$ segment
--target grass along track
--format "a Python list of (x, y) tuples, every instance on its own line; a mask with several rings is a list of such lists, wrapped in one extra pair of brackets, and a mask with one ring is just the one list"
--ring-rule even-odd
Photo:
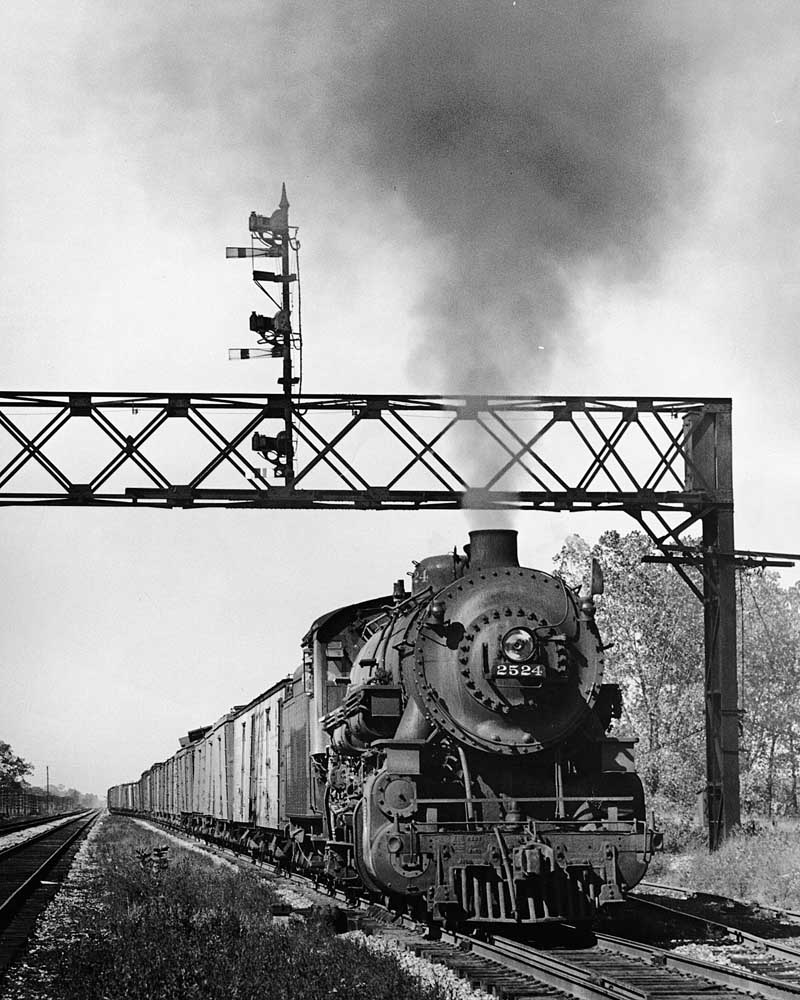
[[(761, 996), (777, 1000), (800, 1000), (800, 966), (795, 966), (797, 981), (776, 966), (772, 957), (768, 975), (762, 963), (753, 962), (753, 968), (738, 968), (678, 955), (673, 952), (610, 935), (598, 934), (592, 947), (558, 947), (546, 951), (504, 937), (492, 937), (488, 942), (455, 932), (442, 932), (440, 940), (424, 940), (424, 927), (369, 900), (353, 900), (340, 891), (322, 888), (306, 876), (282, 872), (268, 862), (256, 862), (230, 849), (204, 844), (202, 848), (237, 865), (244, 872), (280, 875), (280, 882), (294, 886), (308, 898), (310, 906), (334, 902), (342, 904), (350, 914), (351, 927), (359, 925), (371, 933), (388, 935), (419, 956), (448, 967), (477, 988), (511, 1000), (524, 1000), (561, 995), (598, 1000), (695, 1000), (730, 1000), (744, 996)], [(198, 841), (172, 830), (170, 835), (197, 845)]]

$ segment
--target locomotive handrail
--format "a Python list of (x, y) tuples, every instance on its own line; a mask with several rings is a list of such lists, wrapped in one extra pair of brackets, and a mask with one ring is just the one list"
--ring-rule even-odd
[[(633, 802), (634, 796), (583, 795), (581, 796), (564, 796), (530, 797), (514, 796), (512, 801), (519, 802), (585, 802), (589, 801), (606, 802)], [(452, 803), (466, 802), (466, 798), (448, 797), (446, 798), (419, 798), (415, 800), (421, 804)], [(495, 803), (508, 804), (511, 799), (510, 795), (505, 797), (485, 797), (477, 798), (473, 797), (472, 801), (476, 804), (485, 803)]]

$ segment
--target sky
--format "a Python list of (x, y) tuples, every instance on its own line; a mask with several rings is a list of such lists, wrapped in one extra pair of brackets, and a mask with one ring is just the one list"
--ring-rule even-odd
[[(0, 190), (0, 303), (2, 388), (11, 391), (276, 392), (273, 362), (228, 363), (228, 347), (254, 346), (247, 322), (252, 309), (264, 309), (243, 262), (224, 260), (224, 246), (246, 243), (249, 212), (273, 212), (284, 180), (301, 243), (305, 391), (732, 396), (737, 546), (791, 552), (800, 550), (794, 499), (800, 490), (797, 322), (800, 309), (799, 12), (792, 2), (553, 2), (522, 0), (407, 3), (147, 0), (137, 4), (9, 0), (4, 9)], [(498, 516), (450, 513), (87, 510), (6, 507), (0, 513), (4, 597), (0, 607), (0, 736), (37, 767), (33, 777), (100, 793), (174, 752), (178, 736), (246, 701), (296, 667), (301, 637), (315, 617), (336, 606), (388, 591), (415, 559), (462, 544), (470, 527), (499, 524)], [(523, 563), (547, 569), (566, 535), (635, 527), (620, 516), (515, 515)]]

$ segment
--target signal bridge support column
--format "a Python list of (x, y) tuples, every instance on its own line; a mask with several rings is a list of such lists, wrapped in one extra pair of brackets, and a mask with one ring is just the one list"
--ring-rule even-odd
[[(702, 516), (703, 560), (703, 591), (705, 654), (705, 699), (707, 774), (706, 804), (710, 849), (716, 849), (740, 822), (739, 745), (740, 712), (738, 702), (736, 597), (733, 510), (732, 504), (728, 507), (715, 506)], [(687, 419), (691, 452), (695, 473), (718, 493), (732, 493), (732, 449), (730, 412), (710, 415), (690, 415)]]

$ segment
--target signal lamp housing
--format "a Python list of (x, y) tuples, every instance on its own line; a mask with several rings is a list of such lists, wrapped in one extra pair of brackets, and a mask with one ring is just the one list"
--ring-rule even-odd
[(291, 332), (291, 326), (288, 311), (281, 309), (273, 317), (267, 317), (253, 311), (250, 316), (249, 325), (250, 330), (263, 336), (268, 333), (273, 332), (284, 334)]
[(269, 461), (277, 461), (280, 457), (285, 457), (288, 453), (289, 440), (286, 431), (281, 431), (274, 437), (255, 432), (251, 441), (253, 450), (263, 455)]

